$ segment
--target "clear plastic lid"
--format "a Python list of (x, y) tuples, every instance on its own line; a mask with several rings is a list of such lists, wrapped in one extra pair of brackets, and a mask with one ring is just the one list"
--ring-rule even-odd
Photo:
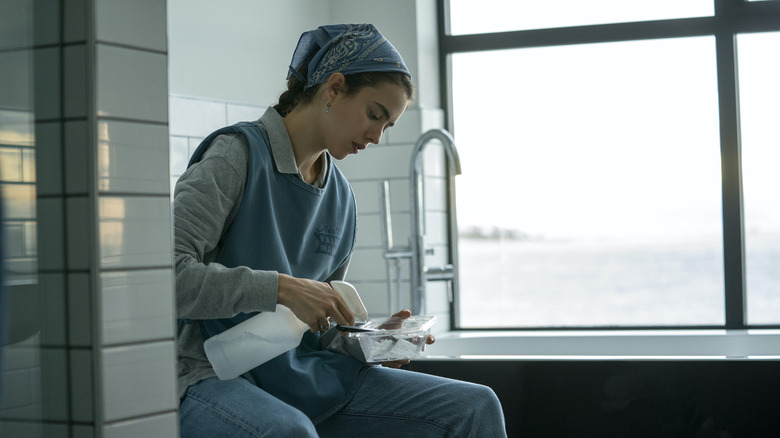
[(394, 335), (399, 335), (416, 334), (430, 330), (437, 320), (436, 316), (430, 315), (415, 315), (404, 319), (396, 317), (391, 317), (375, 320), (370, 320), (363, 324), (356, 326), (367, 331), (353, 332), (348, 335), (355, 337), (380, 337)]

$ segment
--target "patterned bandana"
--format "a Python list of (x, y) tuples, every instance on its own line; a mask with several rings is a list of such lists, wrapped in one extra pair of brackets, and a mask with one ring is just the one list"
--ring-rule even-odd
[[(396, 71), (411, 76), (403, 61), (402, 57), (389, 41), (371, 24), (342, 24), (338, 25), (326, 25), (302, 34), (293, 55), (287, 79), (294, 75), (305, 84), (304, 90), (325, 82), (334, 72), (340, 72), (346, 75), (367, 72), (389, 72)], [(308, 77), (304, 77), (297, 70), (308, 60)]]

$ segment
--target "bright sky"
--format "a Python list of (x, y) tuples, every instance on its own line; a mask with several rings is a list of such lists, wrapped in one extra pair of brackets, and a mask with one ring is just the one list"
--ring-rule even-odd
[[(501, 226), (548, 237), (670, 236), (721, 233), (720, 162), (714, 37), (582, 45), (454, 55), (455, 136), (464, 170), (457, 180), (459, 225)], [(780, 231), (780, 202), (775, 200), (780, 181), (771, 170), (780, 164), (780, 136), (769, 120), (778, 120), (780, 96), (775, 78), (780, 77), (777, 57), (761, 56), (780, 51), (780, 33), (740, 39), (740, 62), (746, 204), (748, 230)], [(479, 22), (475, 14), (496, 9), (481, 2), (454, 2), (458, 5), (480, 4), (480, 9), (463, 9), (471, 24)], [(552, 4), (558, 17), (562, 10), (575, 10), (576, 0), (569, 9), (564, 2), (532, 2), (537, 17), (537, 9)], [(655, 6), (713, 4), (709, 0), (648, 2)], [(527, 2), (509, 2), (521, 11)], [(516, 11), (497, 15), (527, 16)], [(491, 23), (491, 29), (501, 30), (501, 23)], [(614, 1), (615, 7), (630, 2)], [(459, 20), (453, 17), (454, 31)]]
[(451, 30), (453, 34), (480, 33), (555, 27), (679, 18), (714, 15), (713, 0), (662, 0), (640, 1), (614, 0), (593, 0), (587, 1), (575, 0), (536, 1), (528, 0), (450, 0), (451, 18)]

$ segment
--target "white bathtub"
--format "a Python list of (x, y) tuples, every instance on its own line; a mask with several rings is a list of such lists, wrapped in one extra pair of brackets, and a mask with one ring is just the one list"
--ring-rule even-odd
[(490, 331), (460, 331), (441, 333), (436, 336), (436, 342), (428, 347), (421, 357), (415, 360), (448, 360), (452, 359), (475, 360), (542, 360), (559, 359), (563, 360), (644, 359), (780, 359), (780, 330), (686, 330), (660, 331), (605, 331), (601, 332), (585, 331), (548, 332)]

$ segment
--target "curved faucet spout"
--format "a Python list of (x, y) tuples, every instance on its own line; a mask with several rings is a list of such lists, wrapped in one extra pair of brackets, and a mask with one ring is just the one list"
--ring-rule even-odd
[(447, 131), (443, 129), (433, 129), (426, 132), (419, 137), (412, 152), (410, 175), (414, 178), (416, 175), (421, 173), (422, 162), (421, 157), (426, 145), (432, 140), (437, 139), (443, 144), (448, 161), (448, 169), (450, 175), (461, 175), (461, 165), (459, 155), (452, 135)]
[[(425, 287), (426, 281), (448, 281), (454, 290), (456, 274), (455, 262), (457, 258), (457, 226), (454, 193), (454, 176), (461, 174), (461, 165), (459, 155), (452, 135), (444, 129), (432, 129), (421, 135), (416, 143), (412, 153), (410, 167), (411, 234), (410, 238), (411, 260), (412, 269), (411, 276), (412, 312), (416, 314), (425, 313)], [(423, 194), (423, 181), (422, 158), (423, 152), (428, 143), (433, 140), (439, 140), (444, 147), (447, 160), (448, 182), (447, 188), (448, 216), (450, 223), (450, 263), (442, 267), (429, 268), (425, 266), (425, 255), (432, 252), (425, 248), (425, 218)]]

